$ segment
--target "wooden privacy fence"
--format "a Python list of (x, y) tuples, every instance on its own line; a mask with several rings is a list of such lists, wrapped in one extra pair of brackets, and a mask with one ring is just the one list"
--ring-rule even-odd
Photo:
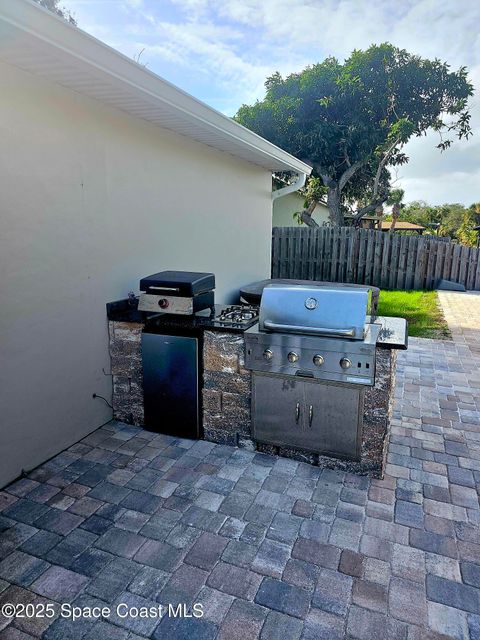
[(356, 229), (348, 227), (332, 228), (279, 227), (273, 229), (272, 258), (272, 278), (285, 278), (369, 284), (386, 289), (435, 289), (441, 279), (450, 280), (464, 285), (467, 290), (480, 290), (480, 249), (441, 241), (431, 237), (411, 236), (364, 229)]

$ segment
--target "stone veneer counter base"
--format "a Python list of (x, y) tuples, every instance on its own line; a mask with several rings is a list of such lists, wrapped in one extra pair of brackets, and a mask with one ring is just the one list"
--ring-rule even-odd
[[(375, 477), (382, 477), (388, 443), (390, 419), (393, 405), (395, 382), (396, 350), (376, 347), (376, 383), (374, 387), (367, 387), (365, 393), (364, 421), (361, 448), (361, 457), (359, 461), (344, 460), (291, 448), (270, 446), (254, 442), (252, 436), (250, 412), (251, 400), (251, 372), (244, 367), (244, 338), (242, 333), (210, 331), (206, 330), (203, 335), (203, 427), (205, 440), (275, 454), (327, 468), (334, 468)], [(113, 410), (115, 419), (136, 425), (143, 425), (143, 404), (141, 343), (142, 323), (111, 321), (109, 323), (111, 366), (113, 385)]]

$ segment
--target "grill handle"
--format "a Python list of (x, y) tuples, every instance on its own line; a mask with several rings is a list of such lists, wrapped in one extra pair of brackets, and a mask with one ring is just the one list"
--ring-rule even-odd
[(264, 328), (270, 330), (306, 334), (304, 333), (328, 336), (338, 336), (355, 337), (355, 328), (345, 329), (335, 329), (324, 327), (306, 327), (304, 326), (276, 323), (266, 319), (263, 324)]

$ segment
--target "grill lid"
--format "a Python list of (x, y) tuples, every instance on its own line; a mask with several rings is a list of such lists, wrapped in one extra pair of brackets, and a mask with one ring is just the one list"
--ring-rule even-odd
[(215, 277), (213, 273), (192, 272), (184, 271), (169, 271), (164, 271), (145, 277), (140, 280), (140, 290), (147, 293), (159, 295), (169, 295), (186, 297), (190, 297), (213, 290), (215, 287)]
[(339, 288), (333, 287), (329, 288), (312, 285), (273, 285), (264, 287), (260, 308), (259, 328), (263, 331), (306, 334), (347, 338), (360, 340), (364, 338), (364, 328), (367, 314), (370, 313), (371, 297), (371, 291), (345, 287)]

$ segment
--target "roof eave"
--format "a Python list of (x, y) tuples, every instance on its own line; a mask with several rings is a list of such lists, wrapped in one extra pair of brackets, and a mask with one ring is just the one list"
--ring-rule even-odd
[[(310, 166), (160, 77), (112, 48), (29, 0), (0, 0), (0, 58), (34, 73), (39, 73), (60, 84), (151, 122), (273, 171), (292, 171), (309, 175), (312, 170)], [(75, 82), (75, 75), (83, 80)]]

